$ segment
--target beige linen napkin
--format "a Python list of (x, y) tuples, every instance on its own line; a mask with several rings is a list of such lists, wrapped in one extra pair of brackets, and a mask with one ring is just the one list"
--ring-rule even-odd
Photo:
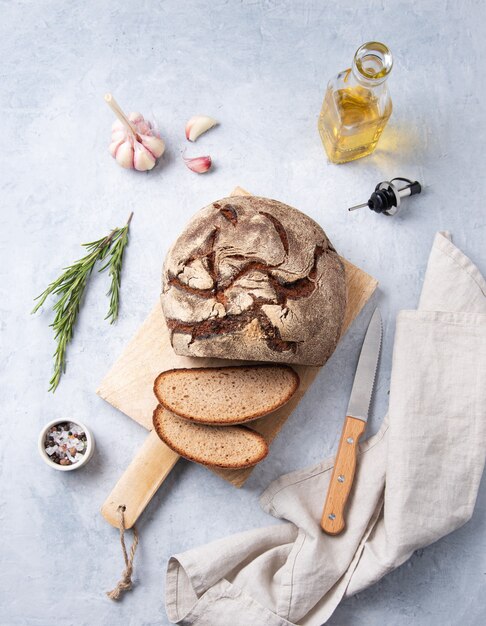
[(431, 252), (418, 310), (398, 313), (392, 368), (389, 412), (379, 432), (361, 445), (354, 487), (348, 506), (346, 531), (335, 538), (322, 533), (319, 522), (334, 459), (330, 459), (312, 468), (290, 473), (273, 482), (260, 498), (265, 511), (288, 522), (239, 534), (172, 557), (168, 563), (166, 605), (169, 619), (188, 626), (279, 626), (292, 624), (319, 626), (327, 621), (342, 598), (364, 589), (407, 560), (416, 549), (424, 547), (463, 525), (472, 515), (486, 454), (486, 282), (472, 262), (451, 242), (448, 233), (437, 233)]

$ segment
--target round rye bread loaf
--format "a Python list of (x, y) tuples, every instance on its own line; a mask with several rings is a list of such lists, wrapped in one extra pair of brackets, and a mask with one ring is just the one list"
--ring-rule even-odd
[(323, 365), (334, 351), (340, 335), (346, 304), (346, 287), (343, 263), (321, 227), (305, 214), (280, 202), (265, 198), (251, 196), (224, 198), (213, 203), (196, 214), (168, 252), (164, 265), (161, 301), (173, 348), (178, 355), (292, 363), (297, 364)]

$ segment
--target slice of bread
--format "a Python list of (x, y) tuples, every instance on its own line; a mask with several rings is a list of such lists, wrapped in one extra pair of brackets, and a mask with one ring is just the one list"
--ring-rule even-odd
[(258, 433), (246, 427), (240, 426), (219, 427), (191, 423), (181, 418), (159, 405), (155, 410), (153, 416), (153, 422), (155, 430), (164, 443), (180, 455), (192, 461), (205, 465), (234, 469), (245, 468), (255, 465), (268, 454), (268, 446), (264, 438)]
[(262, 365), (183, 369), (174, 369), (163, 372), (155, 379), (154, 392), (160, 404), (172, 412), (188, 420), (202, 424), (219, 425), (228, 425), (241, 424), (261, 417), (275, 410), (287, 402), (297, 390), (300, 382), (297, 373), (288, 365)]

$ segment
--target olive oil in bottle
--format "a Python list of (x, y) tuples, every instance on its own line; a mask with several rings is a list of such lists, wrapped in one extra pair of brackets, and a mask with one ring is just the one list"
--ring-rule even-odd
[(384, 44), (377, 42), (369, 42), (360, 47), (355, 55), (352, 68), (343, 71), (330, 81), (327, 88), (318, 123), (320, 135), (329, 159), (335, 163), (342, 163), (366, 156), (373, 152), (392, 111), (392, 104), (386, 83), (387, 78), (392, 68), (392, 55)]

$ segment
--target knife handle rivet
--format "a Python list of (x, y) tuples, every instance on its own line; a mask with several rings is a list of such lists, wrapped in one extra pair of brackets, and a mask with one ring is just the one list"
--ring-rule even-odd
[(354, 439), (352, 437), (348, 437), (347, 440), (346, 440), (348, 444), (352, 444), (354, 443)]
[(331, 514), (330, 513), (328, 517), (330, 520), (334, 520), (336, 517), (336, 515), (332, 513)]
[(339, 475), (337, 479), (339, 483), (344, 483), (345, 479), (344, 475), (340, 474), (342, 475)]

